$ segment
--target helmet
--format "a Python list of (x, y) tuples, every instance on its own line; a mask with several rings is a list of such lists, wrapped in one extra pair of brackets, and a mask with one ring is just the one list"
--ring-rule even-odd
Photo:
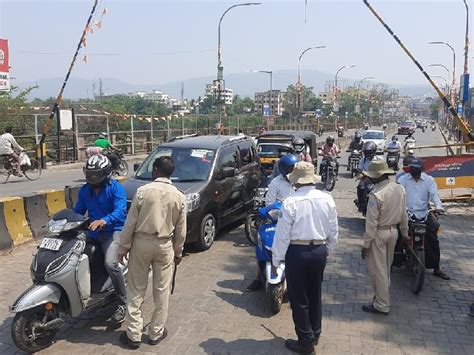
[(295, 138), (293, 141), (293, 147), (296, 153), (301, 153), (303, 152), (305, 147), (305, 143), (303, 139), (299, 138)]
[(395, 135), (393, 136), (392, 137), (392, 141), (398, 141), (398, 137)]
[(106, 139), (108, 136), (109, 135), (105, 132), (100, 132), (99, 137), (100, 138)]
[(112, 174), (112, 165), (110, 161), (106, 156), (100, 155), (94, 155), (88, 159), (84, 168), (84, 172), (86, 179), (87, 183), (94, 186), (99, 186), (106, 182), (111, 178)]
[(335, 140), (333, 136), (331, 135), (329, 135), (326, 139), (326, 143), (329, 144), (333, 144)]
[(369, 142), (365, 142), (363, 146), (363, 150), (364, 156), (368, 157), (372, 157), (375, 156), (377, 149), (377, 148), (376, 144), (372, 141), (367, 141)]
[(280, 157), (282, 157), (288, 154), (292, 153), (293, 148), (291, 146), (287, 145), (282, 145), (278, 147), (278, 152)]
[(297, 162), (298, 164), (298, 160), (295, 155), (291, 154), (290, 154), (281, 158), (278, 164), (278, 169), (280, 173), (284, 176), (285, 176), (292, 172), (294, 167)]

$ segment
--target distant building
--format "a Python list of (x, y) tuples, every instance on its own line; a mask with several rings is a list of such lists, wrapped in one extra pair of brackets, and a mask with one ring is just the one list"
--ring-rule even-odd
[(283, 104), (284, 102), (284, 95), (285, 93), (279, 90), (274, 90), (270, 91), (260, 92), (255, 93), (254, 97), (255, 105), (255, 112), (263, 114), (264, 112), (264, 107), (269, 107), (272, 115), (281, 116), (284, 110)]
[[(219, 90), (219, 82), (215, 79), (212, 84), (206, 84), (205, 92), (205, 96), (208, 97), (213, 97), (217, 101), (220, 95), (220, 99), (221, 98), (225, 105), (232, 105), (233, 103), (233, 90), (229, 88), (226, 88)], [(219, 96), (219, 92), (220, 90), (220, 94)]]
[(333, 103), (335, 99), (334, 95), (334, 91), (330, 90), (332, 91), (329, 91), (319, 92), (318, 97), (322, 102), (322, 103), (326, 105), (331, 104)]

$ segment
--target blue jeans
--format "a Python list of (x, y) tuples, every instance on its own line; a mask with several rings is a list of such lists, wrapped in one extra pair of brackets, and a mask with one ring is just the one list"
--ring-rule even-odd
[(118, 298), (120, 304), (126, 304), (126, 289), (124, 277), (119, 265), (118, 258), (118, 242), (114, 242), (114, 237), (117, 238), (120, 232), (114, 232), (114, 235), (104, 236), (100, 236), (98, 240), (100, 242), (104, 255), (105, 262), (104, 265), (110, 277)]

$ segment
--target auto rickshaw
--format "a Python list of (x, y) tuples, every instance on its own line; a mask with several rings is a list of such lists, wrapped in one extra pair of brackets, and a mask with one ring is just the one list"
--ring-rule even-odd
[(284, 130), (275, 130), (273, 131), (268, 131), (257, 137), (257, 144), (258, 152), (261, 164), (267, 176), (271, 174), (275, 163), (280, 157), (280, 152), (282, 148), (291, 147), (294, 139), (299, 138), (303, 139), (306, 146), (306, 150), (310, 155), (314, 166), (317, 167), (317, 137), (315, 133), (308, 131)]

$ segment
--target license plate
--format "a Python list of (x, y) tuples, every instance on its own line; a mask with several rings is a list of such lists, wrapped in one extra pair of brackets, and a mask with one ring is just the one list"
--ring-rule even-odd
[(43, 238), (39, 247), (39, 248), (44, 249), (55, 251), (57, 251), (60, 249), (62, 242), (62, 240), (61, 239), (51, 238)]

